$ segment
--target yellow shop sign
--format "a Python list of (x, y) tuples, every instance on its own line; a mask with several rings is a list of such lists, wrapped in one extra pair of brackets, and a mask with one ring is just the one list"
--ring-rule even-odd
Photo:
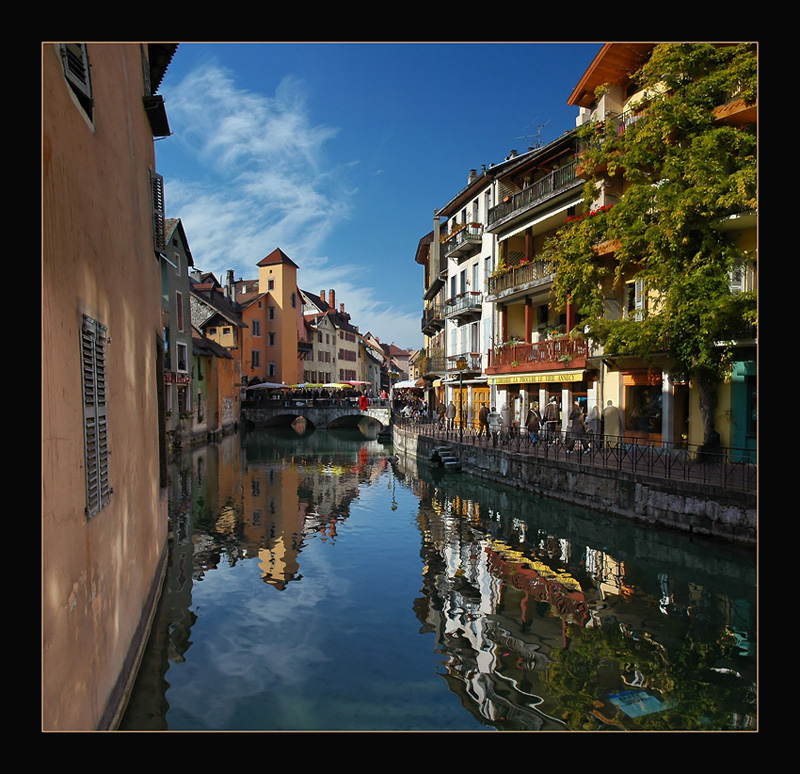
[(554, 382), (578, 382), (583, 380), (585, 376), (585, 371), (575, 371), (571, 372), (563, 371), (545, 372), (493, 377), (494, 376), (488, 376), (488, 383), (493, 385)]

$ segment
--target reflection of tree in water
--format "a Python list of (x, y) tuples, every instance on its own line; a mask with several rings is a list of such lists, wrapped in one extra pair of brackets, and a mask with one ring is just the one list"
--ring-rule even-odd
[[(546, 684), (570, 728), (576, 730), (594, 730), (605, 726), (634, 730), (729, 730), (755, 727), (755, 700), (752, 684), (733, 671), (719, 666), (731, 655), (735, 640), (723, 634), (715, 641), (698, 641), (690, 634), (676, 647), (669, 649), (646, 634), (636, 635), (609, 616), (600, 626), (588, 628), (569, 626), (569, 646), (552, 653), (552, 662), (547, 669)], [(633, 699), (645, 710), (639, 717), (630, 717), (621, 707)], [(749, 716), (741, 716), (743, 706), (752, 708)]]
[(704, 730), (752, 728), (755, 724), (752, 675), (738, 676), (742, 642), (729, 627), (737, 618), (724, 595), (705, 593), (689, 585), (677, 601), (671, 578), (665, 573), (644, 577), (652, 587), (650, 594), (631, 586), (625, 577), (625, 563), (603, 552), (585, 550), (520, 518), (509, 518), (476, 501), (446, 494), (435, 486), (418, 486), (421, 503), (419, 518), (424, 563), (423, 596), (413, 606), (426, 631), (437, 634), (437, 650), (444, 655), (445, 679), (464, 706), (484, 723), (507, 729), (591, 729)]

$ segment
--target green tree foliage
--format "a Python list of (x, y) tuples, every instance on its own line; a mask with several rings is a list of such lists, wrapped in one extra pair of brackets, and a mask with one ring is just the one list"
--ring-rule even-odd
[[(727, 216), (757, 209), (757, 139), (753, 129), (723, 124), (714, 120), (713, 110), (734, 94), (750, 103), (756, 100), (757, 60), (754, 47), (744, 44), (723, 46), (696, 44), (659, 44), (632, 80), (647, 93), (639, 114), (621, 132), (618, 124), (592, 122), (581, 129), (582, 161), (587, 167), (624, 180), (624, 196), (613, 207), (589, 213), (599, 177), (588, 180), (584, 194), (588, 214), (571, 220), (548, 244), (548, 253), (556, 273), (555, 291), (558, 304), (574, 303), (591, 336), (602, 343), (606, 353), (635, 355), (660, 362), (673, 372), (690, 375), (700, 392), (707, 439), (712, 430), (715, 387), (730, 367), (730, 351), (718, 343), (733, 340), (756, 321), (756, 295), (731, 292), (729, 274), (745, 260), (728, 233), (718, 227)], [(605, 319), (604, 295), (634, 274), (644, 283), (650, 306), (638, 319)], [(604, 260), (593, 248), (607, 240), (617, 240), (613, 261)]]

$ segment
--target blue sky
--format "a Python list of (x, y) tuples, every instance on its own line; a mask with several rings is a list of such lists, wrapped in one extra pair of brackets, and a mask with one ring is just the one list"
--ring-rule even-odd
[(228, 268), (244, 279), (258, 277), (256, 264), (278, 246), (299, 265), (299, 287), (314, 293), (332, 288), (358, 328), (405, 348), (421, 347), (423, 273), (413, 259), (419, 240), (432, 229), (433, 215), (466, 185), (469, 171), (503, 161), (513, 149), (523, 151), (539, 137), (545, 144), (574, 126), (577, 111), (565, 102), (602, 43), (272, 43), (181, 43), (159, 91), (164, 97), (172, 135), (156, 143), (157, 169), (165, 178), (166, 216), (182, 218), (196, 266), (223, 279)]

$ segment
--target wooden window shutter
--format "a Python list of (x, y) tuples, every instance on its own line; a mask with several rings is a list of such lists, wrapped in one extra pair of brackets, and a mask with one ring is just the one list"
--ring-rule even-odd
[(75, 43), (65, 43), (61, 45), (61, 50), (64, 73), (73, 90), (90, 104), (92, 99), (88, 60), (85, 44)]
[(81, 337), (82, 381), (84, 413), (85, 468), (86, 488), (86, 514), (89, 519), (97, 514), (110, 500), (111, 492), (109, 477), (109, 460), (106, 361), (107, 328), (88, 316), (84, 316)]
[(155, 172), (151, 172), (151, 191), (153, 218), (154, 234), (154, 247), (156, 251), (163, 252), (165, 248), (165, 221), (164, 190), (163, 177)]

